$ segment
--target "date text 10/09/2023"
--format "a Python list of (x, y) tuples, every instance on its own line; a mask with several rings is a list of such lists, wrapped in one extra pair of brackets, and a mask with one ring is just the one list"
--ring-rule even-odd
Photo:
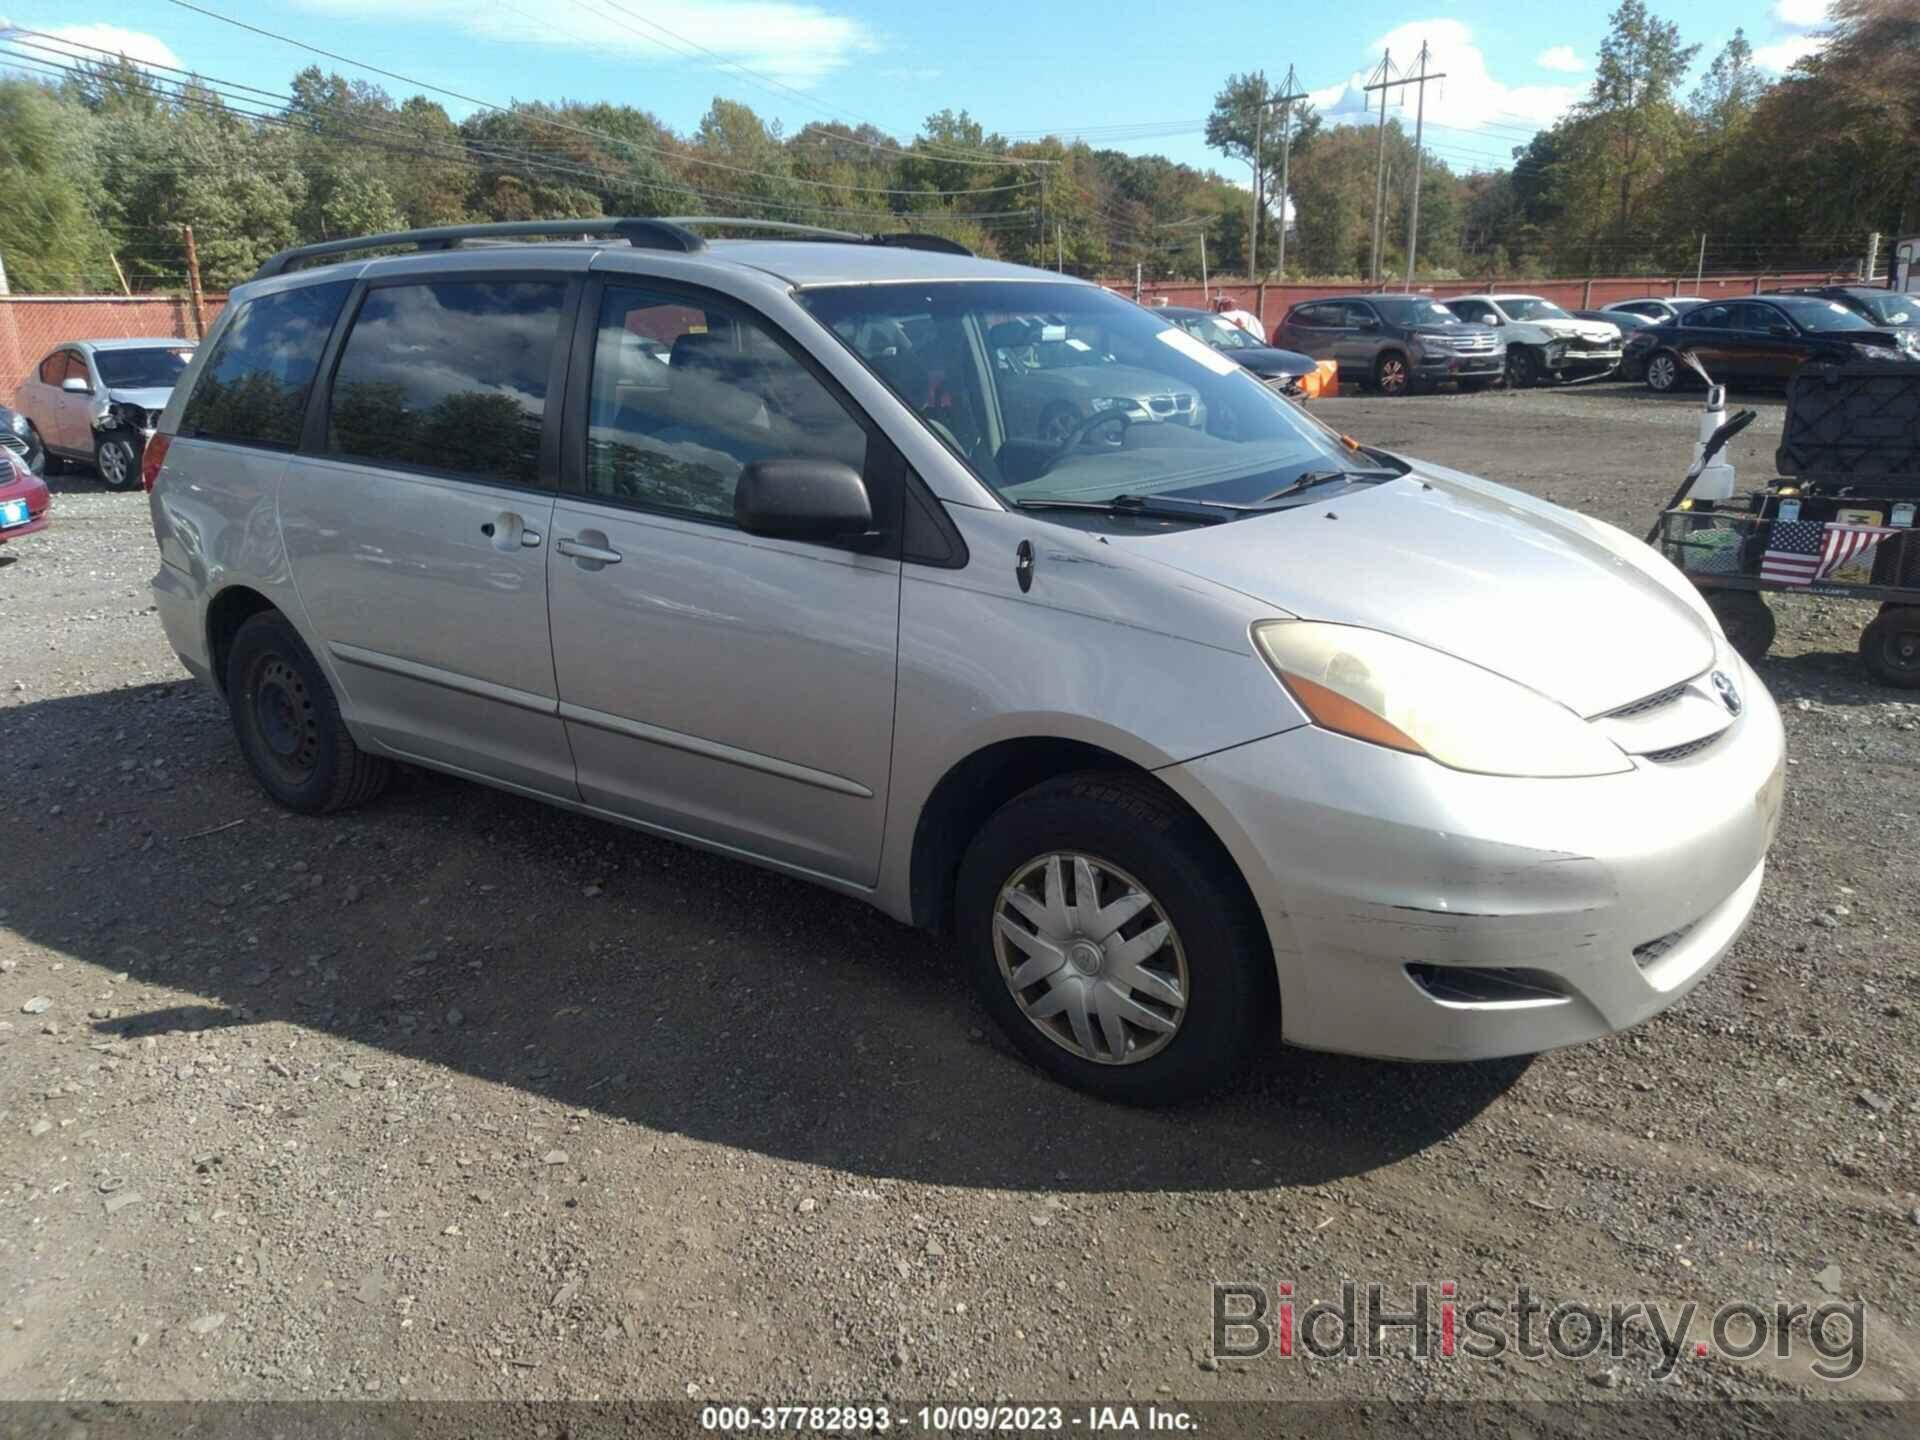
[(1119, 1404), (1048, 1405), (925, 1405), (897, 1410), (885, 1405), (705, 1405), (700, 1412), (702, 1429), (722, 1433), (784, 1432), (826, 1434), (875, 1434), (896, 1429), (934, 1433), (1024, 1433), (1028, 1434), (1165, 1432), (1191, 1433), (1199, 1429), (1197, 1417), (1185, 1410), (1164, 1405), (1123, 1403)]

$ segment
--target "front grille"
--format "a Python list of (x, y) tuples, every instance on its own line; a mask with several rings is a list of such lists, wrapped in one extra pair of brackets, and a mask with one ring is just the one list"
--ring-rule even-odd
[(1166, 415), (1174, 412), (1175, 404), (1173, 397), (1158, 396), (1149, 398), (1148, 404), (1153, 414)]
[(1635, 947), (1632, 953), (1637, 965), (1643, 970), (1655, 964), (1685, 940), (1698, 924), (1697, 920), (1664, 935)]
[(1671, 763), (1686, 759), (1703, 751), (1719, 740), (1726, 731), (1721, 731), (1698, 739), (1665, 749), (1645, 753), (1642, 758), (1658, 763)]
[(1648, 713), (1678, 700), (1688, 687), (1688, 682), (1683, 682), (1608, 712), (1604, 718), (1627, 718)]
[(1503, 1006), (1564, 1004), (1569, 998), (1554, 977), (1544, 972), (1520, 968), (1447, 966), (1413, 963), (1406, 965), (1407, 974), (1420, 989), (1436, 1000), (1452, 1004)]

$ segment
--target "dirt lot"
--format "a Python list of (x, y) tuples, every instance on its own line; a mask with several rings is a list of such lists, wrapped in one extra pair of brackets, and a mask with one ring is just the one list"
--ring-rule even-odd
[[(1529, 1062), (1417, 1068), (1276, 1050), (1237, 1091), (1191, 1109), (1145, 1114), (1090, 1103), (1039, 1078), (986, 1031), (943, 944), (804, 885), (447, 779), (413, 774), (367, 811), (318, 822), (271, 809), (237, 758), (220, 705), (177, 670), (145, 593), (156, 562), (143, 498), (58, 479), (55, 526), (0, 558), (0, 1394), (12, 1397), (1184, 1397), (1920, 1396), (1920, 844), (1920, 705), (1865, 681), (1852, 651), (1864, 609), (1790, 600), (1764, 677), (1784, 709), (1792, 755), (1786, 819), (1754, 924), (1729, 961), (1686, 1004), (1633, 1034)], [(1211, 1359), (1211, 1281), (1293, 1282), (1299, 1301), (1337, 1296), (1343, 1278), (1405, 1304), (1414, 1282), (1457, 1282), (1462, 1303), (1529, 1290), (1554, 1302), (1864, 1302), (1864, 1369), (1843, 1385), (1814, 1379), (1803, 1333), (1791, 1359), (1689, 1355), (1660, 1383), (1653, 1333), (1632, 1321), (1626, 1360), (1416, 1360)], [(1503, 480), (1638, 529), (1675, 483), (1698, 404), (1602, 385), (1558, 392), (1327, 401), (1319, 413), (1356, 436)], [(1734, 454), (1747, 477), (1769, 473), (1781, 406), (1769, 398)]]

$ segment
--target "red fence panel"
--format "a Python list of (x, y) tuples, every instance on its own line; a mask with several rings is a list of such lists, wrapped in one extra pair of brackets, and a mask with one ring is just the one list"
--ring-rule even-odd
[[(13, 390), (50, 350), (62, 343), (85, 339), (145, 337), (197, 339), (201, 333), (188, 298), (159, 296), (121, 297), (99, 296), (0, 296), (0, 404), (13, 394)], [(211, 325), (225, 302), (222, 295), (205, 296), (201, 307), (205, 325)]]

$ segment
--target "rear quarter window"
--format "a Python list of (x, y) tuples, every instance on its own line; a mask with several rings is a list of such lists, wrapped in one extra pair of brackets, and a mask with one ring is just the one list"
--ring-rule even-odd
[(244, 302), (223, 332), (183, 408), (180, 429), (182, 435), (279, 448), (294, 448), (298, 443), (312, 383), (329, 334), (353, 285), (346, 280), (303, 287)]

